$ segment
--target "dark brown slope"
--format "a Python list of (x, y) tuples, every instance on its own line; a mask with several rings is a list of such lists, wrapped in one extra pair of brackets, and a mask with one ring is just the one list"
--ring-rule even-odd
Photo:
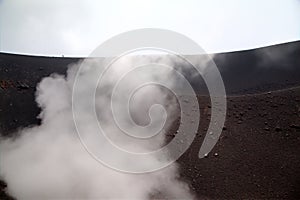
[[(231, 95), (256, 93), (280, 89), (292, 86), (300, 85), (300, 41), (251, 50), (229, 53), (215, 54), (214, 60), (221, 73), (225, 86), (227, 94)], [(78, 62), (81, 58), (60, 58), (50, 57), (28, 56), (0, 53), (0, 132), (5, 135), (15, 131), (17, 128), (39, 123), (36, 117), (41, 110), (37, 107), (34, 98), (34, 94), (37, 83), (44, 77), (48, 76), (53, 73), (65, 74), (69, 64)], [(202, 94), (206, 94), (206, 85), (198, 78), (191, 80), (190, 72), (186, 72), (187, 79), (190, 79), (195, 90)], [(187, 65), (185, 69), (190, 69)]]
[(200, 97), (199, 103), (203, 113), (198, 134), (194, 142), (188, 151), (179, 159), (182, 169), (182, 174), (189, 182), (198, 197), (205, 197), (211, 199), (238, 199), (242, 198), (259, 199), (300, 199), (300, 87), (297, 88), (255, 95), (248, 95), (232, 97), (228, 97), (228, 111), (225, 126), (220, 139), (208, 158), (198, 159), (198, 152), (206, 132), (210, 116), (209, 99), (206, 97)]
[[(228, 97), (228, 108), (225, 129), (222, 133), (221, 137), (214, 149), (207, 158), (199, 159), (198, 154), (199, 149), (206, 132), (210, 116), (209, 98), (204, 96), (199, 96), (199, 102), (202, 115), (199, 130), (195, 140), (189, 149), (179, 160), (182, 178), (189, 183), (192, 190), (198, 198), (211, 199), (238, 199), (242, 198), (259, 199), (300, 199), (300, 193), (300, 88), (295, 88), (263, 94)], [(4, 192), (5, 184), (1, 182), (0, 199), (10, 199)]]
[[(197, 195), (212, 198), (273, 198), (300, 199), (299, 159), (300, 155), (299, 128), (299, 101), (300, 97), (299, 89), (293, 89), (274, 93), (249, 96), (229, 97), (226, 127), (220, 140), (209, 158), (199, 160), (197, 156), (203, 137), (205, 128), (209, 121), (208, 98), (202, 97), (199, 101), (203, 111), (208, 116), (202, 116), (200, 132), (192, 146), (180, 159), (183, 177), (189, 182)], [(269, 91), (300, 85), (300, 67), (299, 58), (300, 41), (253, 50), (215, 55), (214, 59), (222, 74), (227, 92), (232, 95), (239, 95)], [(8, 137), (19, 128), (40, 123), (36, 117), (40, 111), (34, 100), (35, 85), (43, 78), (53, 73), (65, 74), (68, 64), (78, 62), (79, 58), (56, 58), (23, 56), (7, 54), (0, 54), (0, 133)], [(2, 190), (6, 185), (0, 183), (0, 199), (5, 199), (5, 195)], [(279, 58), (265, 57), (266, 53), (285, 55)], [(218, 152), (218, 157), (213, 156), (214, 152)], [(202, 85), (195, 85), (196, 90)]]
[(214, 60), (220, 71), (226, 88), (227, 94), (233, 95), (265, 92), (271, 90), (281, 89), (292, 86), (300, 85), (300, 41), (290, 43), (261, 48), (257, 49), (238, 52), (219, 54), (215, 54)]
[(47, 77), (53, 73), (61, 74), (65, 74), (68, 65), (79, 61), (79, 59), (73, 58), (61, 58), (41, 57), (37, 57), (8, 54), (0, 54), (0, 131), (3, 136), (15, 131), (18, 128), (40, 123), (36, 116), (39, 114), (40, 110), (37, 106), (35, 100), (35, 93), (36, 87), (43, 77)]

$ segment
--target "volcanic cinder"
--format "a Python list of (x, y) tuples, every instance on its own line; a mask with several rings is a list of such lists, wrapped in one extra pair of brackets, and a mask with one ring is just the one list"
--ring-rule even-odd
[[(295, 42), (247, 51), (220, 54), (216, 54), (213, 58), (222, 75), (228, 96), (227, 99), (228, 107), (225, 125), (221, 137), (211, 153), (206, 158), (198, 159), (198, 152), (210, 121), (211, 109), (210, 100), (205, 89), (201, 83), (193, 86), (198, 95), (199, 104), (201, 111), (200, 127), (193, 143), (185, 154), (179, 158), (179, 174), (175, 173), (176, 177), (188, 184), (192, 194), (199, 198), (209, 199), (220, 198), (251, 198), (260, 199), (265, 198), (296, 199), (300, 198), (300, 163), (299, 159), (300, 153), (300, 61), (300, 42)], [(81, 58), (58, 58), (25, 56), (9, 54), (0, 54), (0, 79), (1, 83), (0, 94), (0, 130), (3, 138), (18, 137), (19, 130), (41, 124), (39, 117), (40, 109), (36, 104), (35, 99), (36, 86), (44, 77), (48, 77), (51, 73), (66, 74), (68, 65), (77, 63)], [(170, 128), (167, 139), (171, 139), (178, 126), (179, 117)], [(5, 192), (6, 184), (2, 181), (0, 199), (10, 199)], [(152, 194), (158, 196), (163, 194)]]

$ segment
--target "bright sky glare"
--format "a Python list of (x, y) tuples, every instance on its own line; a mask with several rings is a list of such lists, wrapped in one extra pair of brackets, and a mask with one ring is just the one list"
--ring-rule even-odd
[(35, 0), (0, 0), (0, 51), (26, 54), (45, 55), (86, 56), (102, 42), (117, 34), (137, 28), (161, 28), (176, 31), (185, 35), (195, 41), (209, 53), (248, 49), (296, 40), (300, 40), (300, 0), (196, 0), (174, 1), (158, 0), (108, 0), (104, 1), (92, 0), (53, 0), (49, 1)]

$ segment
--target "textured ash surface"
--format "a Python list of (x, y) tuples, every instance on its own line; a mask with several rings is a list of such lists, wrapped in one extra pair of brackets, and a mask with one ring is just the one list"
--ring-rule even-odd
[[(300, 86), (300, 41), (276, 46), (254, 50), (216, 55), (214, 59), (222, 74), (227, 92), (231, 95), (228, 98), (228, 109), (225, 127), (220, 139), (208, 158), (198, 159), (198, 152), (210, 119), (209, 97), (203, 95), (198, 97), (201, 110), (201, 116), (200, 127), (196, 139), (190, 148), (179, 160), (182, 178), (187, 181), (194, 192), (199, 197), (214, 199), (249, 198), (262, 199), (266, 198), (295, 199), (300, 199), (300, 89), (294, 86)], [(68, 64), (76, 62), (80, 59), (36, 57), (0, 54), (0, 129), (2, 136), (10, 137), (17, 129), (40, 123), (36, 117), (40, 111), (34, 100), (35, 85), (44, 77), (48, 76), (54, 72), (64, 74), (67, 68)], [(285, 57), (278, 59), (263, 59), (265, 52), (282, 53)], [(4, 182), (0, 182), (0, 199), (10, 199), (4, 192), (6, 186)], [(172, 130), (176, 130), (178, 124), (174, 123)], [(275, 90), (279, 91), (268, 93)]]

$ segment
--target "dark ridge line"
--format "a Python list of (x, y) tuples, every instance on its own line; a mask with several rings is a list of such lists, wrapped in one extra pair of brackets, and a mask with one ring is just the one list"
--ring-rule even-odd
[[(292, 87), (285, 88), (283, 89), (273, 90), (265, 92), (251, 94), (237, 95), (226, 95), (227, 98), (236, 98), (251, 97), (256, 96), (269, 95), (271, 93), (278, 93), (282, 92), (295, 90), (300, 89), (300, 86), (294, 86)], [(202, 95), (196, 94), (197, 97), (210, 97), (210, 95)]]
[(283, 89), (273, 90), (265, 92), (251, 94), (239, 95), (228, 95), (227, 97), (237, 98), (242, 97), (250, 97), (254, 96), (269, 95), (271, 93), (278, 93), (287, 91), (300, 89), (300, 86), (294, 86), (292, 87), (285, 88)]
[(271, 93), (276, 93), (283, 92), (287, 91), (292, 90), (300, 89), (300, 86), (292, 86), (294, 87), (290, 87), (282, 89), (277, 90), (273, 90), (266, 92), (257, 93), (251, 94), (235, 95), (227, 95), (227, 97), (237, 98), (241, 97), (245, 97), (258, 96), (264, 95), (268, 94), (267, 95)]

